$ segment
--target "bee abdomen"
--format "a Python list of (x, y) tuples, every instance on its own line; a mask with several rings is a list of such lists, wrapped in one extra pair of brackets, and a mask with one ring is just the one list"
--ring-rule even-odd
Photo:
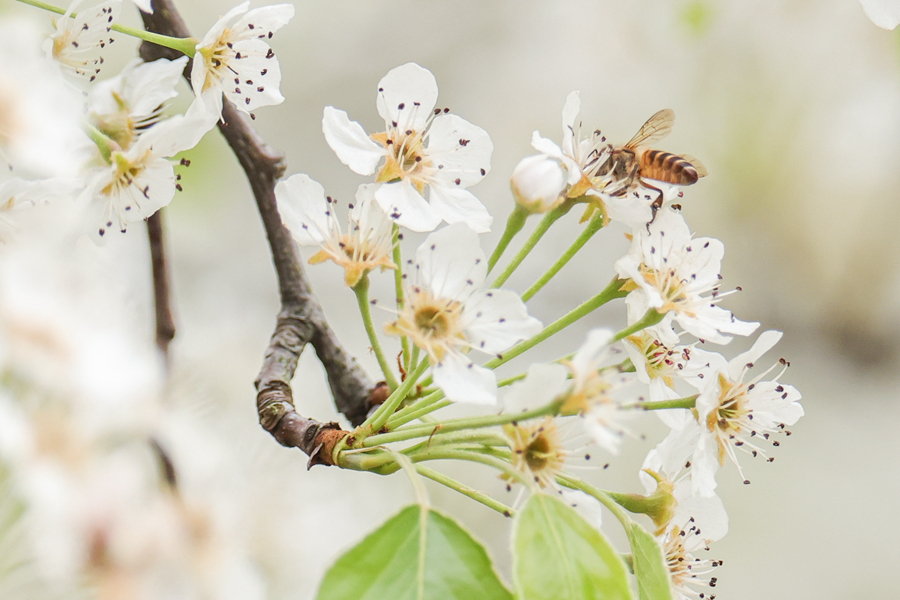
[(647, 150), (641, 155), (640, 172), (641, 177), (678, 185), (690, 185), (696, 182), (699, 177), (698, 172), (690, 162), (679, 156), (668, 152), (657, 150)]

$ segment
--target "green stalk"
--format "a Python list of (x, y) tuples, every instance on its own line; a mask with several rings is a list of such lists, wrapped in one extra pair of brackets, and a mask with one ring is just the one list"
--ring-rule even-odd
[(572, 205), (568, 203), (564, 203), (559, 206), (549, 211), (539, 223), (526, 242), (513, 259), (491, 285), (492, 288), (497, 288), (504, 284), (552, 225), (556, 221), (567, 213)]
[[(193, 38), (177, 38), (154, 33), (143, 30), (117, 24), (113, 24), (111, 28), (118, 32), (165, 47), (171, 48), (191, 57), (195, 56), (196, 51), (195, 47), (199, 41)], [(37, 0), (16, 0), (24, 4), (33, 6), (56, 14), (65, 15), (67, 9), (62, 8)], [(69, 17), (75, 17), (78, 13), (71, 13)]]
[(691, 409), (695, 407), (698, 394), (678, 399), (659, 401), (641, 401), (629, 404), (623, 405), (621, 409), (637, 409), (649, 411), (654, 410), (683, 409)]
[(529, 212), (517, 204), (508, 218), (504, 232), (489, 260), (488, 265), (488, 273), (492, 270), (512, 240), (522, 229), (529, 215)]
[(421, 475), (458, 492), (494, 510), (507, 517), (512, 517), (515, 513), (513, 509), (495, 500), (485, 493), (469, 487), (443, 474), (422, 465), (416, 465), (415, 468)]
[(104, 161), (109, 164), (111, 163), (111, 158), (113, 150), (120, 150), (119, 146), (115, 142), (105, 135), (94, 126), (87, 122), (82, 123), (83, 130), (97, 147)]
[(614, 494), (602, 491), (573, 476), (565, 474), (557, 475), (557, 481), (562, 485), (571, 489), (575, 489), (580, 490), (595, 498), (614, 514), (614, 515), (626, 529), (634, 522), (619, 505), (613, 499)]
[(406, 440), (468, 429), (473, 429), (496, 426), (519, 421), (523, 421), (546, 415), (556, 414), (561, 406), (561, 402), (554, 401), (542, 407), (519, 413), (482, 416), (453, 419), (441, 422), (416, 425), (398, 429), (387, 433), (374, 435), (363, 441), (363, 447), (370, 447), (388, 443)]
[[(392, 393), (384, 403), (355, 430), (359, 442), (361, 437), (367, 442), (366, 436), (371, 432), (377, 432), (381, 430), (389, 418), (400, 404), (408, 395), (429, 365), (428, 357), (424, 357), (413, 372), (407, 374), (406, 378)], [(363, 443), (364, 447), (378, 444)]]
[[(606, 303), (614, 299), (624, 297), (628, 293), (621, 290), (623, 282), (615, 277), (605, 289), (579, 306), (546, 327), (535, 336), (518, 344), (485, 364), (486, 368), (494, 369), (516, 357), (577, 321)], [(630, 335), (630, 328), (624, 331), (626, 335)]]
[(666, 314), (659, 312), (655, 308), (650, 308), (641, 319), (630, 326), (620, 331), (614, 336), (612, 341), (618, 341), (646, 328), (658, 324)]
[[(438, 402), (445, 396), (442, 390), (437, 390), (423, 397), (393, 414), (388, 421), (389, 428), (394, 429), (400, 425), (395, 425), (396, 422), (404, 418), (409, 414), (428, 407)], [(427, 414), (432, 411), (428, 411), (421, 414)], [(417, 416), (413, 418), (419, 418)]]
[(550, 281), (588, 241), (592, 236), (604, 226), (606, 218), (602, 211), (598, 211), (593, 217), (579, 236), (559, 259), (530, 287), (520, 296), (525, 303), (532, 297)]
[(423, 418), (431, 413), (453, 404), (453, 402), (445, 399), (423, 406), (421, 406), (417, 409), (402, 415), (395, 421), (388, 421), (388, 429), (393, 430), (411, 421)]
[(368, 296), (369, 284), (369, 277), (366, 273), (353, 288), (358, 301), (358, 305), (371, 346), (383, 373), (386, 382), (393, 392), (399, 385), (391, 370), (390, 365), (385, 356), (373, 323)]
[[(394, 272), (396, 303), (397, 310), (401, 311), (404, 305), (403, 268), (399, 235), (399, 226), (395, 224), (393, 227), (392, 242), (393, 246), (392, 256), (395, 266)], [(402, 336), (401, 341), (403, 361), (404, 366), (407, 371), (412, 371), (409, 340), (406, 336)]]
[(429, 460), (462, 460), (484, 464), (501, 471), (511, 478), (516, 480), (521, 483), (527, 484), (528, 482), (524, 475), (518, 472), (509, 462), (496, 457), (470, 450), (455, 449), (438, 447), (439, 448), (430, 448), (422, 452), (409, 455), (409, 457), (414, 463)]

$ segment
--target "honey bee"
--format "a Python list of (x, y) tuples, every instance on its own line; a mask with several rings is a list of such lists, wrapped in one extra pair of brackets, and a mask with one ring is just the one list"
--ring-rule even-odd
[(688, 155), (678, 155), (648, 147), (665, 138), (671, 131), (675, 119), (674, 111), (666, 108), (656, 113), (644, 124), (633, 138), (623, 146), (613, 148), (611, 153), (612, 177), (619, 185), (613, 195), (623, 195), (632, 190), (639, 184), (647, 188), (658, 191), (660, 195), (654, 207), (658, 209), (662, 202), (662, 191), (643, 180), (648, 179), (676, 185), (691, 185), (709, 173), (699, 160)]

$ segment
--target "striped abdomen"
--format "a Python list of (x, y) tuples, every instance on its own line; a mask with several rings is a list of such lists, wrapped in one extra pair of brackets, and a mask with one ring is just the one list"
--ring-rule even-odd
[(678, 185), (688, 185), (696, 183), (700, 175), (695, 167), (687, 160), (675, 154), (659, 150), (648, 149), (640, 153), (640, 177)]

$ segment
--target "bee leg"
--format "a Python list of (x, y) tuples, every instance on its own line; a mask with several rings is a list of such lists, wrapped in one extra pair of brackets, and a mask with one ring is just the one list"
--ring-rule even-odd
[(651, 204), (652, 218), (647, 224), (647, 229), (649, 234), (649, 227), (655, 220), (658, 210), (663, 207), (664, 195), (662, 190), (647, 183), (643, 179), (639, 182), (644, 188), (658, 192), (658, 196)]

